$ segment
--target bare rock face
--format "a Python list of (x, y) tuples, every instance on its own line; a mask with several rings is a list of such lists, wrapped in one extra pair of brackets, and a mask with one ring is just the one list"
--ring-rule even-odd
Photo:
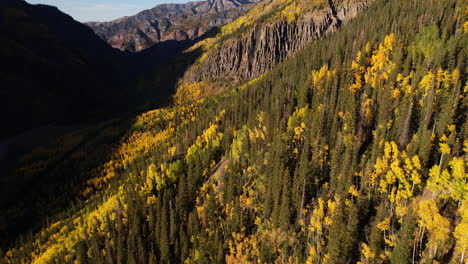
[[(184, 76), (184, 82), (192, 82), (204, 79), (228, 78), (237, 81), (247, 80), (257, 77), (271, 69), (273, 66), (282, 61), (296, 51), (302, 48), (314, 39), (319, 38), (327, 34), (335, 31), (341, 24), (354, 17), (369, 5), (373, 0), (354, 0), (342, 5), (337, 9), (333, 1), (329, 1), (329, 5), (324, 12), (318, 12), (304, 15), (301, 21), (292, 21), (280, 20), (270, 24), (262, 24), (254, 26), (248, 33), (239, 38), (233, 38), (222, 43), (219, 48), (209, 53), (201, 63), (192, 67)], [(334, 2), (342, 2), (338, 0)]]
[(134, 16), (121, 18), (110, 22), (91, 22), (85, 23), (95, 31), (101, 38), (105, 40), (114, 48), (135, 52), (145, 49), (159, 42), (169, 40), (176, 40), (180, 41), (194, 39), (202, 35), (213, 27), (225, 24), (230, 22), (242, 15), (252, 8), (258, 0), (210, 0), (204, 1), (189, 2), (185, 4), (167, 4), (159, 5), (152, 9), (143, 11)]

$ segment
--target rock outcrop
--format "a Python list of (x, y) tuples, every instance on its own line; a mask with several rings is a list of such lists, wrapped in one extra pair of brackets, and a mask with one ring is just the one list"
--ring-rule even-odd
[(214, 27), (228, 23), (245, 13), (253, 7), (258, 0), (209, 0), (207, 1), (201, 1), (189, 2), (185, 4), (165, 4), (159, 5), (152, 9), (143, 11), (134, 16), (121, 18), (110, 22), (91, 22), (85, 23), (95, 31), (100, 37), (108, 42), (112, 46), (117, 49), (135, 52), (145, 49), (161, 41), (172, 40), (182, 41), (195, 39)]
[(204, 79), (228, 78), (237, 81), (252, 79), (270, 70), (273, 66), (282, 61), (296, 51), (302, 48), (314, 39), (319, 38), (329, 33), (333, 32), (343, 23), (354, 17), (368, 6), (373, 0), (354, 0), (344, 4), (336, 0), (338, 8), (335, 8), (335, 4), (331, 0), (326, 10), (322, 10), (308, 14), (304, 14), (299, 21), (294, 21), (280, 20), (273, 23), (258, 24), (240, 38), (231, 38), (224, 42), (216, 49), (209, 51), (205, 59), (192, 67), (186, 74), (184, 80), (186, 82), (192, 82)]

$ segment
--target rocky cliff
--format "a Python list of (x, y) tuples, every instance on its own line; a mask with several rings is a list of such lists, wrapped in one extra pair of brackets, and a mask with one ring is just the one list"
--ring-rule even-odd
[(354, 17), (368, 6), (373, 0), (356, 0), (352, 1), (329, 1), (325, 8), (301, 15), (301, 18), (294, 21), (283, 19), (257, 24), (241, 36), (232, 37), (224, 41), (215, 49), (209, 50), (204, 59), (190, 69), (185, 75), (184, 82), (193, 82), (209, 78), (227, 78), (238, 81), (254, 78), (264, 73), (296, 51), (302, 48), (312, 40), (323, 36), (336, 30), (341, 24)]
[(159, 42), (170, 40), (175, 40), (179, 41), (195, 39), (214, 27), (228, 23), (247, 12), (259, 0), (209, 0), (207, 1), (201, 1), (189, 2), (185, 4), (165, 4), (159, 5), (152, 9), (143, 11), (134, 16), (121, 18), (110, 22), (91, 22), (85, 23), (90, 27), (102, 38), (115, 48), (134, 52), (143, 50)]

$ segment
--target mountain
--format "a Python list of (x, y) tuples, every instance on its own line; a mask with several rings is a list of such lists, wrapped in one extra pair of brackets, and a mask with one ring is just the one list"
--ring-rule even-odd
[[(127, 118), (137, 112), (166, 104), (170, 101), (169, 96), (173, 91), (172, 72), (163, 76), (163, 81), (155, 80), (146, 81), (145, 72), (193, 44), (197, 39), (186, 41), (167, 41), (161, 42), (142, 53), (130, 54), (116, 50), (99, 37), (87, 26), (74, 20), (54, 7), (45, 5), (31, 5), (21, 0), (0, 1), (0, 117), (6, 124), (0, 132), (0, 208), (4, 209), (14, 204), (34, 204), (40, 200), (46, 204), (53, 200), (57, 212), (66, 206), (58, 206), (68, 203), (75, 192), (70, 190), (83, 179), (70, 172), (52, 177), (40, 177), (38, 172), (50, 171), (77, 147), (82, 147), (87, 144), (67, 148), (67, 141), (58, 147), (66, 152), (54, 156), (49, 164), (38, 165), (32, 174), (24, 173), (17, 174), (15, 170), (21, 162), (21, 157), (37, 147), (74, 130), (87, 131), (89, 137), (96, 136), (96, 130), (102, 127), (120, 129), (128, 124)], [(5, 227), (4, 218), (0, 217), (1, 245), (8, 240), (3, 236), (14, 236), (29, 229), (29, 219), (43, 215), (40, 208), (26, 206), (28, 210), (21, 211), (9, 216), (15, 221), (8, 222), (9, 229)], [(68, 198), (61, 197), (62, 202), (57, 202), (55, 193), (30, 191), (32, 186), (41, 186), (47, 189), (68, 186)], [(123, 132), (115, 133), (106, 134), (106, 139), (110, 146)], [(100, 149), (101, 153), (105, 153), (108, 145), (104, 144), (101, 148), (93, 144), (94, 149)], [(98, 165), (101, 158), (95, 158), (90, 164)]]
[(123, 107), (125, 92), (121, 83), (126, 81), (127, 77), (121, 73), (127, 71), (124, 55), (113, 49), (96, 35), (87, 26), (75, 21), (69, 16), (60, 12), (57, 8), (43, 5), (31, 5), (19, 0), (2, 2), (0, 9), (0, 70), (1, 118), (10, 126), (0, 131), (0, 137), (14, 134), (23, 130), (57, 122), (70, 122), (99, 115), (103, 112), (113, 111), (118, 107)]
[(198, 61), (186, 71), (184, 81), (193, 82), (204, 80), (229, 79), (235, 83), (255, 78), (270, 70), (277, 64), (315, 40), (334, 32), (341, 26), (355, 17), (367, 8), (374, 0), (352, 0), (346, 1), (266, 1), (259, 3), (256, 7), (233, 23), (222, 28), (221, 33), (216, 37), (203, 41), (199, 45), (205, 48), (204, 53)]
[(209, 0), (207, 1), (199, 1), (189, 2), (185, 4), (164, 4), (156, 6), (155, 8), (143, 11), (134, 16), (125, 17), (109, 22), (91, 22), (85, 23), (90, 27), (103, 39), (107, 41), (113, 48), (135, 52), (148, 48), (157, 43), (168, 40), (192, 40), (201, 36), (214, 27), (226, 24), (232, 21), (246, 12), (253, 7), (258, 0)]
[(147, 105), (155, 106), (167, 102), (169, 94), (174, 88), (162, 89), (152, 83), (145, 83), (141, 77), (145, 72), (185, 49), (204, 36), (194, 40), (180, 41), (170, 40), (161, 42), (141, 54), (130, 54), (116, 50), (98, 36), (87, 26), (74, 20), (54, 7), (45, 5), (31, 5), (21, 0), (9, 0), (1, 2), (0, 9), (0, 108), (2, 120), (12, 125), (0, 132), (0, 139), (20, 133), (30, 129), (51, 125), (65, 125), (100, 120), (135, 111)]
[[(465, 263), (468, 246), (466, 232), (468, 221), (468, 177), (466, 164), (468, 149), (468, 124), (466, 115), (468, 107), (468, 20), (466, 0), (373, 0), (274, 0), (260, 2), (241, 17), (217, 29), (147, 73), (145, 81), (162, 89), (176, 88), (172, 104), (139, 114), (110, 120), (68, 132), (33, 150), (19, 160), (13, 173), (0, 178), (0, 207), (1, 261), (8, 263), (368, 263)], [(9, 197), (19, 185), (25, 190)]]

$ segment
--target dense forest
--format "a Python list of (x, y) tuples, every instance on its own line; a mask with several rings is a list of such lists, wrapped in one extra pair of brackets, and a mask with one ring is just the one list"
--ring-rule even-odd
[[(464, 0), (376, 0), (367, 10), (332, 33), (315, 40), (265, 74), (229, 89), (206, 89), (206, 81), (180, 84), (171, 106), (146, 112), (134, 118), (116, 119), (68, 134), (34, 150), (20, 160), (16, 174), (22, 179), (34, 179), (41, 188), (43, 200), (25, 194), (26, 198), (1, 213), (0, 230), (12, 230), (16, 221), (32, 215), (42, 220), (29, 226), (29, 233), (11, 232), (1, 245), (0, 263), (364, 263), (468, 263), (468, 176), (466, 172), (468, 145), (468, 126), (466, 115), (468, 108), (468, 2)], [(320, 5), (322, 1), (316, 0), (307, 4)]]

